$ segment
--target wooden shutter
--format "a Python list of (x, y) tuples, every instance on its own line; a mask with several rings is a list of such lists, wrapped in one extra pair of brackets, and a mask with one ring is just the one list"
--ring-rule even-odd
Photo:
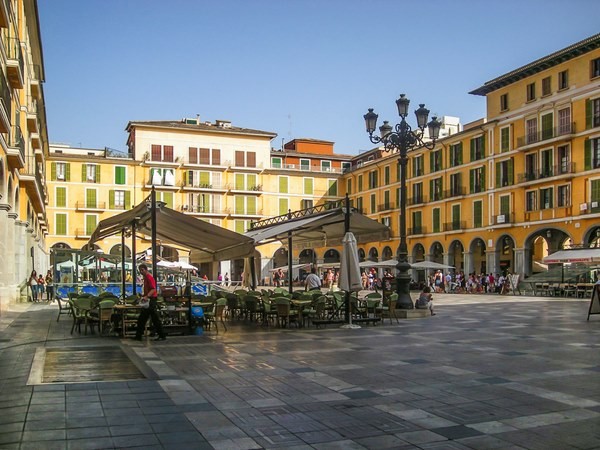
[(256, 167), (256, 152), (248, 152), (246, 153), (247, 163), (247, 167)]
[(163, 161), (168, 162), (172, 162), (174, 161), (173, 146), (164, 146), (163, 149)]
[(475, 191), (475, 170), (473, 169), (474, 170), (470, 170), (469, 174), (470, 178), (470, 182), (469, 185), (470, 189), (470, 193), (474, 193)]
[(256, 174), (247, 174), (246, 179), (247, 189), (251, 189), (250, 190), (254, 189), (258, 189), (257, 178)]
[(129, 191), (125, 191), (124, 193), (125, 205), (125, 209), (130, 209), (131, 207), (131, 192)]
[(241, 196), (235, 196), (235, 214), (244, 214), (245, 201), (245, 197)]
[(514, 165), (513, 160), (513, 158), (509, 158), (507, 166), (508, 166), (508, 179), (509, 185), (512, 185), (514, 181), (513, 170)]
[(486, 141), (485, 136), (485, 134), (484, 133), (481, 137), (481, 154), (482, 158), (485, 158), (486, 153), (485, 146)]
[(235, 181), (234, 186), (236, 190), (244, 190), (245, 188), (245, 178), (244, 174), (235, 174)]
[(238, 167), (245, 167), (245, 153), (242, 151), (235, 151), (235, 166)]
[(51, 164), (51, 179), (52, 181), (56, 181), (56, 164), (57, 163), (53, 162)]
[(500, 187), (501, 179), (501, 163), (499, 162), (498, 161), (495, 165), (495, 174), (496, 178), (495, 182), (496, 188), (499, 188)]
[(87, 179), (87, 164), (82, 164), (81, 169), (81, 181), (85, 183), (85, 182), (89, 181)]
[(97, 217), (94, 215), (88, 215), (87, 217), (86, 215), (85, 226), (85, 232), (87, 236), (90, 236), (94, 231), (96, 227), (97, 221)]
[(115, 184), (119, 184), (120, 185), (125, 184), (125, 167), (115, 167)]
[(470, 160), (471, 162), (475, 160), (475, 139), (471, 139), (470, 142)]
[(482, 226), (482, 202), (480, 201), (476, 201), (473, 205), (473, 227), (478, 228)]
[(163, 200), (166, 204), (166, 206), (172, 209), (173, 207), (173, 193), (171, 192), (164, 192), (163, 195)]
[(331, 196), (337, 196), (337, 180), (328, 180), (328, 186), (329, 184), (328, 191), (328, 195)]
[(95, 181), (96, 183), (100, 183), (101, 177), (101, 166), (99, 165), (95, 165)]
[(288, 177), (282, 176), (280, 176), (279, 179), (279, 193), (288, 193)]
[(111, 209), (111, 210), (115, 208), (115, 191), (113, 190), (109, 190), (109, 209)]
[(434, 154), (432, 151), (429, 155), (430, 159), (430, 173), (433, 173), (435, 171), (434, 168)]
[(207, 148), (200, 148), (199, 151), (199, 164), (208, 165), (210, 164), (210, 150)]
[(247, 214), (254, 215), (255, 215), (257, 210), (256, 207), (257, 201), (256, 197), (252, 197), (250, 196), (246, 198), (247, 212)]
[(288, 213), (288, 199), (286, 198), (280, 198), (279, 201), (279, 215), (283, 215)]
[(434, 208), (433, 211), (433, 232), (439, 232), (440, 230), (440, 209), (438, 208)]
[(154, 161), (161, 161), (161, 146), (159, 145), (152, 145), (151, 148), (151, 160)]
[(65, 214), (56, 214), (56, 234), (59, 235), (66, 235), (67, 233), (66, 225), (67, 219), (67, 215)]
[(313, 179), (311, 178), (304, 178), (304, 194), (311, 195), (313, 195)]
[(188, 150), (188, 162), (191, 164), (197, 164), (198, 162), (198, 149), (195, 147), (189, 147)]
[(200, 172), (199, 173), (199, 182), (201, 186), (206, 187), (210, 186), (210, 172), (202, 171)]
[(461, 165), (462, 165), (463, 161), (463, 145), (461, 141), (456, 147), (456, 151), (458, 152), (458, 164)]
[(212, 165), (221, 165), (221, 153), (220, 149), (212, 149)]
[(486, 168), (484, 165), (481, 169), (481, 175), (480, 179), (481, 185), (481, 191), (487, 190), (486, 189), (486, 181), (485, 183), (486, 177)]
[(592, 157), (591, 140), (587, 138), (584, 142), (584, 164), (585, 170), (591, 170), (592, 166)]
[(186, 186), (194, 186), (194, 171), (190, 170), (188, 170), (186, 174)]
[(65, 163), (65, 181), (70, 181), (70, 163)]
[(586, 125), (586, 129), (592, 129), (593, 115), (592, 101), (588, 99), (585, 104), (585, 109)]
[(96, 190), (94, 189), (86, 189), (86, 208), (95, 208), (96, 206)]
[(435, 201), (436, 199), (435, 197), (434, 184), (433, 180), (430, 180), (429, 183), (430, 184), (429, 188), (430, 194), (429, 192), (430, 200), (431, 201)]

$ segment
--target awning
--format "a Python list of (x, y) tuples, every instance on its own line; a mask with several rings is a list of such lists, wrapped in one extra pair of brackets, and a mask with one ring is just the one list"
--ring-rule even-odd
[(359, 266), (362, 268), (391, 268), (395, 267), (398, 263), (398, 261), (394, 259), (383, 261), (378, 262), (370, 261), (366, 261), (360, 262)]
[[(340, 246), (345, 233), (344, 220), (345, 212), (343, 207), (308, 216), (287, 220), (246, 232), (245, 236), (252, 238), (257, 245), (277, 241), (285, 242), (291, 231), (294, 247), (301, 248), (313, 248), (319, 246)], [(355, 211), (350, 211), (350, 230), (355, 236), (359, 243), (386, 240), (390, 238), (390, 228)]]
[[(306, 264), (302, 264), (292, 265), (292, 270), (301, 269), (310, 270), (312, 264), (308, 263), (304, 263)], [(285, 272), (287, 272), (288, 268), (288, 266), (282, 266), (268, 270), (271, 272), (274, 272), (279, 270), (280, 269)]]
[(418, 269), (425, 270), (430, 269), (435, 270), (454, 269), (454, 266), (447, 265), (439, 263), (432, 261), (423, 261), (415, 263), (410, 263), (411, 269)]
[(600, 248), (588, 248), (584, 249), (567, 249), (558, 251), (544, 258), (543, 261), (545, 264), (568, 263), (596, 263), (600, 262)]
[[(252, 256), (254, 251), (254, 241), (240, 234), (181, 213), (167, 207), (156, 207), (157, 230), (156, 235), (159, 240), (191, 250), (190, 258), (196, 261), (207, 262), (236, 259)], [(150, 236), (152, 232), (151, 227), (151, 209), (148, 202), (144, 201), (131, 210), (103, 220), (99, 224), (89, 240), (90, 244), (130, 228), (135, 223), (136, 232)]]

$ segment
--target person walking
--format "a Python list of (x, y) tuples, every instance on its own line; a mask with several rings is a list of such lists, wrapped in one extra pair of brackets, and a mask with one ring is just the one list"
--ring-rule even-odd
[(27, 283), (29, 286), (31, 290), (31, 299), (32, 303), (37, 301), (38, 293), (38, 289), (37, 274), (35, 270), (32, 270), (32, 271), (29, 278)]
[(157, 333), (156, 341), (162, 341), (167, 340), (157, 311), (157, 288), (155, 279), (149, 271), (147, 265), (143, 264), (139, 266), (139, 271), (143, 278), (143, 296), (140, 302), (142, 309), (139, 318), (138, 317), (135, 339), (141, 342), (142, 336), (148, 319), (150, 316), (156, 335)]
[(52, 271), (49, 269), (47, 272), (45, 279), (46, 289), (47, 299), (48, 303), (49, 303), (53, 302), (54, 298), (54, 289)]
[(40, 302), (43, 301), (44, 294), (45, 290), (45, 280), (42, 274), (40, 272), (40, 274), (37, 281), (38, 285), (37, 289), (38, 291), (38, 299)]
[(321, 280), (317, 274), (316, 273), (316, 269), (317, 268), (313, 267), (311, 269), (311, 273), (306, 277), (305, 282), (305, 286), (307, 291), (316, 290), (320, 290), (322, 285)]

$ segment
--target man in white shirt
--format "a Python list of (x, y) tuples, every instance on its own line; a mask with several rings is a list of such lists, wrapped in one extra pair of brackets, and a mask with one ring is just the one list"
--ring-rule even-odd
[(320, 290), (321, 286), (321, 280), (316, 274), (316, 269), (317, 268), (313, 267), (311, 269), (311, 273), (306, 277), (305, 282), (306, 290), (310, 291), (311, 290)]

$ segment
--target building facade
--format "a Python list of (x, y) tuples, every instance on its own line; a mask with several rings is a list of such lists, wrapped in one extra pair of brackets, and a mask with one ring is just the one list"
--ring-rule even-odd
[(10, 302), (14, 302), (27, 295), (26, 282), (32, 270), (45, 274), (48, 264), (45, 238), (47, 233), (45, 164), (48, 142), (43, 85), (44, 79), (44, 67), (36, 0), (1, 0), (0, 5), (0, 251), (0, 314)]

